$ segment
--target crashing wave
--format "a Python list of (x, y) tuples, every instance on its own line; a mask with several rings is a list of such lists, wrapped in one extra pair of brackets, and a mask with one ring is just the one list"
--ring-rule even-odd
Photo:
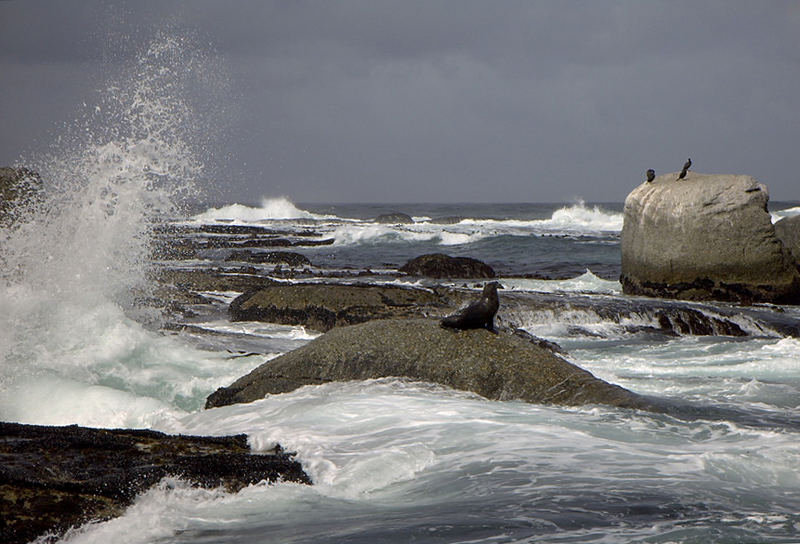
[(259, 207), (253, 207), (237, 203), (217, 208), (211, 208), (191, 218), (196, 222), (209, 223), (220, 221), (238, 223), (257, 223), (272, 220), (302, 219), (323, 220), (336, 220), (342, 218), (332, 215), (315, 214), (298, 208), (286, 196), (276, 198), (263, 198)]

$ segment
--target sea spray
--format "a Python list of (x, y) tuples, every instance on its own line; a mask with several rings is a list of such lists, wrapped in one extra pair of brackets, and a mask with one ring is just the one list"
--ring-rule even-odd
[[(24, 383), (52, 376), (85, 384), (113, 385), (125, 389), (137, 389), (138, 385), (115, 377), (128, 365), (147, 368), (149, 394), (170, 402), (187, 394), (173, 391), (191, 373), (176, 372), (166, 364), (190, 358), (178, 348), (166, 349), (167, 338), (146, 331), (127, 316), (152, 289), (150, 277), (155, 229), (162, 220), (178, 213), (183, 198), (194, 193), (204, 164), (197, 158), (208, 138), (200, 128), (210, 128), (194, 108), (194, 98), (206, 96), (199, 90), (204, 84), (214, 87), (210, 94), (219, 92), (218, 76), (210, 73), (209, 54), (192, 46), (191, 39), (161, 31), (122, 70), (102, 87), (94, 104), (85, 104), (83, 114), (57, 137), (49, 151), (25, 163), (41, 174), (42, 187), (36, 198), (25, 203), (14, 224), (0, 231), (0, 253), (4, 262), (0, 276), (0, 340), (3, 362), (0, 374), (0, 417), (6, 416), (15, 399), (37, 402), (27, 394)], [(209, 384), (197, 384), (203, 391)]]

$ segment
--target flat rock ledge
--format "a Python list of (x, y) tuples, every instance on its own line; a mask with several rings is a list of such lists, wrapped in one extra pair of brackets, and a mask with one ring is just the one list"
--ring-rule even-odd
[(252, 483), (283, 481), (311, 484), (310, 480), (292, 454), (284, 453), (278, 445), (272, 454), (254, 454), (250, 452), (245, 435), (220, 437), (174, 436), (147, 430), (106, 430), (74, 426), (56, 427), (0, 422), (0, 542), (7, 544), (25, 543), (44, 535), (51, 535), (54, 539), (71, 527), (120, 515), (136, 496), (159, 482), (164, 477), (175, 476), (205, 488), (223, 487), (232, 493)]
[(625, 293), (629, 294), (693, 300), (719, 300), (746, 303), (763, 302), (800, 304), (800, 273), (790, 251), (777, 236), (767, 209), (768, 196), (767, 187), (749, 176), (700, 174), (691, 171), (684, 180), (676, 181), (677, 172), (660, 176), (650, 183), (643, 183), (632, 191), (625, 200), (622, 239), (622, 273), (620, 279)]
[(566, 405), (603, 404), (627, 408), (650, 409), (650, 403), (644, 398), (623, 388), (603, 381), (521, 336), (510, 332), (492, 333), (483, 329), (462, 331), (441, 328), (435, 319), (387, 319), (334, 329), (302, 347), (265, 363), (229, 386), (221, 388), (207, 398), (206, 408), (256, 401), (266, 395), (289, 392), (303, 386), (387, 377), (401, 377), (444, 385), (455, 389), (473, 392), (491, 400), (522, 400), (527, 402)]
[(233, 300), (229, 306), (229, 315), (232, 321), (263, 321), (291, 325), (302, 325), (321, 332), (325, 332), (335, 327), (350, 325), (376, 319), (441, 315), (458, 306), (462, 297), (454, 292), (445, 295), (437, 291), (392, 286), (313, 284), (270, 285), (262, 289), (245, 293)]

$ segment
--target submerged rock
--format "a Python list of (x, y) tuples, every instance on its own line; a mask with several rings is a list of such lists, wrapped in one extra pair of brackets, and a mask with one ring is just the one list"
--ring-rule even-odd
[(392, 377), (401, 377), (444, 385), (458, 390), (471, 391), (492, 400), (522, 400), (530, 402), (568, 405), (601, 404), (632, 408), (647, 408), (651, 405), (644, 398), (618, 386), (607, 383), (532, 342), (528, 337), (510, 332), (493, 333), (483, 329), (457, 331), (440, 328), (436, 319), (393, 319), (372, 321), (362, 324), (334, 329), (300, 348), (267, 362), (227, 387), (221, 388), (207, 398), (206, 408), (258, 400), (269, 394), (285, 393), (305, 385), (315, 385), (331, 382)]
[(0, 542), (11, 544), (28, 542), (45, 533), (57, 535), (71, 527), (95, 520), (102, 520), (120, 515), (136, 496), (168, 476), (178, 477), (200, 487), (223, 487), (232, 492), (254, 483), (284, 481), (311, 484), (310, 480), (292, 454), (283, 453), (279, 445), (269, 454), (251, 454), (245, 435), (221, 437), (174, 436), (148, 430), (106, 430), (73, 426), (53, 427), (0, 422)]
[(374, 220), (376, 223), (387, 224), (410, 224), (414, 223), (413, 218), (407, 214), (399, 212), (391, 212), (393, 213), (382, 214), (376, 217)]
[(410, 260), (398, 270), (412, 276), (423, 276), (440, 279), (445, 278), (473, 279), (478, 278), (495, 278), (495, 272), (490, 266), (476, 259), (465, 257), (451, 257), (445, 254), (438, 253), (423, 255)]
[(674, 173), (658, 176), (652, 183), (643, 183), (629, 194), (625, 202), (622, 238), (622, 273), (620, 279), (625, 293), (641, 295), (694, 300), (725, 300), (749, 303), (761, 301), (784, 303), (800, 303), (800, 274), (789, 252), (777, 237), (767, 209), (767, 187), (748, 176), (701, 174), (690, 172), (685, 179), (677, 181)]
[(311, 266), (311, 261), (306, 257), (298, 253), (282, 251), (262, 252), (255, 252), (247, 250), (233, 251), (226, 259), (226, 261), (234, 261), (256, 263), (261, 264), (265, 263), (274, 264), (285, 264), (292, 267), (296, 267)]
[(301, 325), (324, 332), (334, 327), (359, 323), (374, 319), (397, 317), (417, 317), (441, 313), (452, 307), (450, 299), (433, 291), (390, 286), (314, 284), (274, 285), (244, 294), (232, 301), (229, 307), (229, 315), (233, 321), (262, 321), (293, 325)]

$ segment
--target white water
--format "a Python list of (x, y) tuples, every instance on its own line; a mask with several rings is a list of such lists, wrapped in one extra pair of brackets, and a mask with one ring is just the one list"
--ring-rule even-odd
[(260, 207), (256, 208), (240, 204), (233, 204), (217, 208), (211, 208), (192, 217), (193, 221), (204, 224), (212, 223), (217, 221), (241, 225), (256, 224), (271, 220), (288, 219), (339, 219), (335, 216), (315, 214), (298, 208), (284, 196), (279, 198), (263, 198)]
[(505, 219), (507, 220), (467, 218), (453, 224), (437, 224), (428, 217), (415, 217), (415, 222), (410, 224), (389, 224), (377, 223), (371, 220), (360, 220), (327, 214), (317, 214), (299, 208), (285, 197), (269, 199), (263, 198), (260, 207), (253, 207), (241, 204), (233, 204), (217, 208), (210, 208), (192, 217), (192, 223), (208, 224), (219, 223), (239, 225), (262, 225), (289, 219), (303, 219), (314, 220), (316, 230), (335, 239), (335, 245), (345, 246), (363, 244), (433, 241), (443, 246), (465, 245), (487, 238), (505, 235), (515, 236), (546, 235), (614, 234), (621, 232), (623, 214), (604, 210), (596, 206), (589, 208), (582, 202), (555, 210), (550, 218), (529, 220)]

